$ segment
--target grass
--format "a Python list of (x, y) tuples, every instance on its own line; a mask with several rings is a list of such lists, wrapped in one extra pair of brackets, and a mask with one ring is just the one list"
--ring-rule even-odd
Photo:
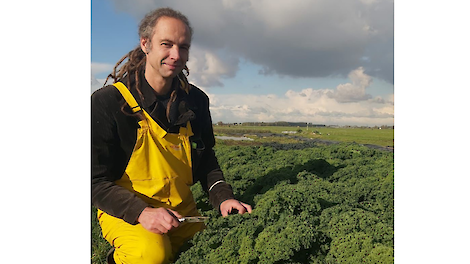
[(97, 210), (93, 205), (91, 209), (92, 211), (91, 213), (92, 217), (91, 221), (92, 227), (91, 231), (92, 233), (92, 249), (91, 264), (106, 264), (107, 262), (106, 257), (108, 252), (111, 247), (111, 245), (103, 238), (101, 233), (101, 229), (98, 222), (97, 215)]
[[(349, 143), (354, 142), (361, 144), (370, 144), (385, 147), (394, 147), (394, 129), (361, 128), (342, 128), (320, 127), (308, 127), (308, 131), (306, 127), (299, 128), (299, 127), (251, 126), (214, 126), (214, 133), (217, 135), (247, 135), (247, 137), (253, 138), (257, 142), (275, 141), (280, 143), (292, 143), (290, 142), (279, 142), (284, 140), (285, 137), (281, 137), (283, 131), (299, 131), (299, 133), (291, 134), (297, 136), (307, 138), (329, 140)], [(261, 138), (253, 135), (254, 134), (259, 134), (261, 133), (268, 133), (279, 134), (279, 136)]]

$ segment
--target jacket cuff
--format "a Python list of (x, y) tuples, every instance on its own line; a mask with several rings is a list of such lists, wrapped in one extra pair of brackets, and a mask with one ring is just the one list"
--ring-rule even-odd
[(217, 209), (218, 212), (220, 212), (220, 204), (224, 201), (230, 199), (235, 199), (232, 188), (231, 187), (228, 183), (224, 182), (220, 182), (212, 187), (212, 188), (209, 192), (209, 201), (213, 208)]
[(123, 218), (124, 221), (132, 225), (135, 225), (139, 223), (138, 220), (139, 217), (142, 211), (147, 207), (151, 207), (150, 205), (143, 201), (139, 201), (127, 210)]

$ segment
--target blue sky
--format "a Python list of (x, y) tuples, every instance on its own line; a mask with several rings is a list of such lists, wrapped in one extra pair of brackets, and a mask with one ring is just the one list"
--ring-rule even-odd
[(189, 81), (205, 91), (211, 99), (211, 111), (214, 122), (275, 121), (293, 121), (319, 123), (330, 125), (394, 125), (393, 44), (393, 2), (388, 0), (304, 0), (282, 1), (245, 0), (203, 1), (166, 1), (138, 0), (133, 2), (118, 0), (92, 0), (91, 47), (92, 79), (92, 92), (102, 86), (104, 80), (119, 59), (138, 44), (137, 25), (146, 12), (155, 8), (169, 6), (182, 12), (188, 17), (194, 30), (194, 35), (188, 65), (190, 69)]

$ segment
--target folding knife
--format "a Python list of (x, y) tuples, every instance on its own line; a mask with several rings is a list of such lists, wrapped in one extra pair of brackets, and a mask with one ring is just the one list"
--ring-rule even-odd
[(200, 222), (204, 222), (204, 221), (209, 219), (209, 217), (197, 216), (193, 217), (186, 217), (178, 219), (180, 223), (181, 222), (186, 222), (191, 223)]

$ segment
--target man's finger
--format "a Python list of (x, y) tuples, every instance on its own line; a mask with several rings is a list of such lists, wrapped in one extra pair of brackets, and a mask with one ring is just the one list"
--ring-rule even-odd
[[(178, 220), (176, 219), (182, 218), (178, 216), (181, 216), (175, 211), (168, 209), (166, 209), (167, 212), (169, 216), (173, 217), (171, 218)], [(165, 216), (165, 220), (170, 221), (170, 219), (166, 217)]]
[(236, 205), (236, 209), (238, 210), (238, 214), (244, 214), (246, 212), (246, 208), (240, 203), (239, 203), (237, 204)]
[(252, 207), (250, 205), (243, 203), (241, 203), (246, 209), (248, 213), (251, 213), (252, 211)]
[(178, 222), (179, 223), (173, 216), (168, 216), (163, 218), (164, 221), (159, 222), (162, 228), (159, 230), (164, 231), (165, 231), (164, 234), (173, 228), (174, 221)]
[(168, 223), (172, 225), (177, 225), (175, 226), (176, 228), (179, 224), (179, 220), (177, 219), (182, 218), (177, 216), (181, 216), (175, 211), (174, 211), (167, 209), (168, 214), (163, 216), (164, 220)]
[(149, 230), (150, 231), (154, 233), (162, 235), (163, 234), (164, 234), (161, 229), (163, 229), (159, 226), (158, 226), (156, 227), (155, 227)]
[(228, 215), (229, 212), (225, 210), (222, 210), (221, 213), (223, 217), (229, 216)]
[(171, 219), (167, 219), (172, 226), (173, 227), (179, 227), (180, 224), (179, 219), (182, 218), (184, 218), (176, 211), (172, 211), (174, 210), (167, 209), (168, 212), (171, 217)]

